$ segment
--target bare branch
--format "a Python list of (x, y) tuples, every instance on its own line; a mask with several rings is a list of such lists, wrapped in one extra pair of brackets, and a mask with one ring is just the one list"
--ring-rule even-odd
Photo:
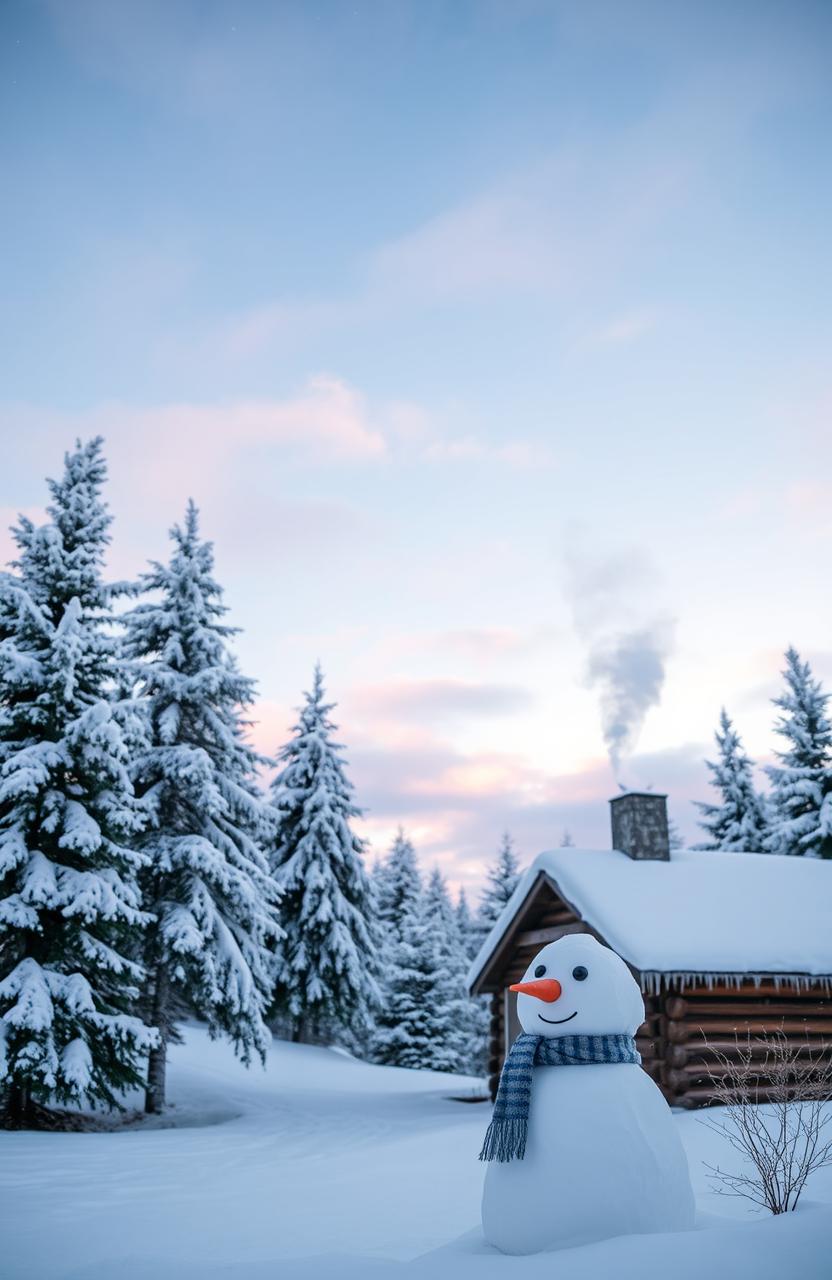
[(701, 1122), (720, 1135), (751, 1169), (746, 1172), (728, 1172), (718, 1166), (706, 1165), (717, 1192), (740, 1196), (776, 1214), (794, 1210), (809, 1176), (816, 1170), (832, 1163), (832, 1111), (825, 1106), (832, 1098), (832, 1046), (794, 1043), (782, 1031), (743, 1041), (735, 1036), (735, 1049), (730, 1056), (704, 1041), (715, 1065), (708, 1074), (715, 1100), (725, 1108), (720, 1119), (708, 1114)]

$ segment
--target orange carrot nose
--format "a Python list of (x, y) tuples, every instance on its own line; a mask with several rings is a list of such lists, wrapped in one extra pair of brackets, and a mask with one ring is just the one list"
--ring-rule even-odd
[(508, 988), (512, 991), (528, 994), (549, 1003), (556, 1001), (560, 996), (562, 992), (561, 984), (556, 980), (552, 979), (541, 979), (513, 984)]

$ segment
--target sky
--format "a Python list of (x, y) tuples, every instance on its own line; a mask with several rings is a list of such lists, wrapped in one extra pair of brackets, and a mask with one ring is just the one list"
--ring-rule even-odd
[(0, 231), (4, 248), (0, 297), (0, 559), (12, 554), (7, 529), (21, 510), (35, 518), (75, 436), (105, 435), (114, 523), (110, 572), (131, 579), (168, 549), (167, 532), (193, 496), (215, 553), (243, 670), (258, 681), (255, 742), (271, 754), (284, 742), (316, 659), (322, 662), (373, 857), (403, 823), (424, 862), (475, 893), (505, 829), (526, 861), (570, 832), (579, 847), (609, 846), (607, 800), (621, 785), (662, 790), (686, 839), (696, 839), (695, 798), (709, 799), (705, 760), (723, 703), (757, 763), (772, 759), (774, 708), (784, 647), (792, 643), (832, 685), (829, 549), (832, 532), (832, 162), (832, 7), (824, 3), (550, 2), (546, 0), (345, 0), (341, 3), (186, 0), (6, 0), (0, 8)]

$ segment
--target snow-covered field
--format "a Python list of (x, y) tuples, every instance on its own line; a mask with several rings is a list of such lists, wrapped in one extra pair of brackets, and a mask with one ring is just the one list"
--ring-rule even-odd
[(7, 1280), (263, 1280), (289, 1276), (349, 1279), (361, 1277), (534, 1280), (558, 1274), (577, 1280), (668, 1274), (679, 1280), (718, 1276), (827, 1280), (832, 1272), (832, 1168), (818, 1173), (797, 1213), (777, 1219), (754, 1215), (744, 1203), (711, 1193), (701, 1161), (727, 1158), (714, 1136), (691, 1113), (678, 1116), (699, 1203), (699, 1230), (686, 1234), (625, 1237), (552, 1255), (509, 1259), (485, 1247), (479, 1235), (481, 1168), (476, 1158), (490, 1109), (450, 1099), (476, 1093), (478, 1082), (445, 1075), (368, 1066), (336, 1051), (275, 1042), (266, 1071), (242, 1069), (225, 1044), (211, 1043), (201, 1029), (189, 1027), (185, 1044), (173, 1051), (169, 1093), (175, 1105), (176, 1128), (141, 1125), (114, 1133), (56, 1134), (0, 1134), (0, 1276)]

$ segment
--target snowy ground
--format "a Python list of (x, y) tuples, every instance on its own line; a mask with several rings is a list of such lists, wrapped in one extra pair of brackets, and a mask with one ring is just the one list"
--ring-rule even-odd
[(536, 1258), (510, 1259), (487, 1249), (478, 1232), (482, 1169), (475, 1159), (488, 1117), (488, 1106), (449, 1100), (476, 1092), (476, 1082), (437, 1074), (370, 1067), (334, 1051), (276, 1042), (266, 1072), (240, 1068), (225, 1045), (209, 1042), (201, 1029), (189, 1028), (184, 1045), (174, 1050), (170, 1078), (177, 1128), (141, 1127), (104, 1134), (0, 1134), (0, 1276), (8, 1280), (269, 1280), (280, 1276), (352, 1278), (530, 1280), (562, 1274), (580, 1280), (671, 1272), (677, 1280), (732, 1274), (733, 1280), (801, 1275), (801, 1280), (829, 1280), (832, 1225), (832, 1169), (818, 1173), (799, 1212), (777, 1220), (751, 1214), (742, 1203), (710, 1193), (701, 1160), (725, 1157), (694, 1114), (678, 1116), (700, 1206), (700, 1230), (688, 1234), (628, 1237)]

